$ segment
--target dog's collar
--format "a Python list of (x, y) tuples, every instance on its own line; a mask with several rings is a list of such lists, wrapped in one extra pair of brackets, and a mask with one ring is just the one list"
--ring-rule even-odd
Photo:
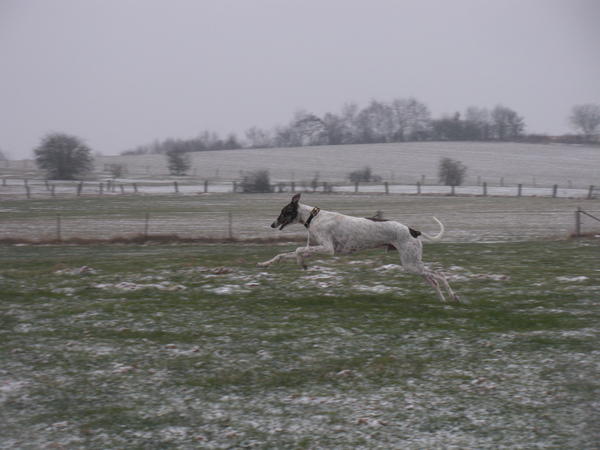
[(320, 208), (316, 207), (314, 208), (313, 208), (308, 218), (304, 224), (304, 226), (308, 229), (312, 220), (313, 220), (316, 215), (320, 212)]

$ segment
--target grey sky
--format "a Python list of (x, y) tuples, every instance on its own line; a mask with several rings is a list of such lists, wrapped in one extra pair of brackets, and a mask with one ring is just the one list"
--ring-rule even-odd
[(492, 107), (501, 102), (525, 117), (528, 132), (559, 133), (568, 131), (567, 117), (573, 104), (600, 103), (600, 0), (581, 0), (225, 0), (0, 0), (0, 148), (12, 158), (28, 157), (44, 134), (54, 130), (82, 136), (94, 150), (110, 155), (156, 139), (170, 137), (191, 138), (206, 129), (240, 135), (252, 125), (268, 128), (288, 121), (297, 108), (316, 113), (337, 112), (345, 102), (354, 101), (363, 106), (372, 98), (384, 101), (411, 95), (427, 104), (435, 116), (463, 110), (470, 105)]

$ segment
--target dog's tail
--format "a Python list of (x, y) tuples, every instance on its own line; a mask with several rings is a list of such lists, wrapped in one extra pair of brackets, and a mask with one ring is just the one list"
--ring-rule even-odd
[(440, 221), (435, 217), (432, 218), (437, 222), (440, 227), (440, 231), (437, 235), (433, 236), (423, 232), (420, 233), (429, 240), (433, 242), (441, 240), (445, 230), (443, 223)]

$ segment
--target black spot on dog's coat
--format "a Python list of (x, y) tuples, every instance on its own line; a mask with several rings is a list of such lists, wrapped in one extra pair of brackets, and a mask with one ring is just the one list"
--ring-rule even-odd
[(420, 231), (413, 229), (409, 227), (409, 231), (412, 237), (416, 238), (422, 234)]

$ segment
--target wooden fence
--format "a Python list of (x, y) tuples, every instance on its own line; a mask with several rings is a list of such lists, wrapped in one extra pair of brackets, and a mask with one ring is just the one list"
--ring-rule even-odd
[[(596, 198), (598, 189), (593, 185), (584, 188), (562, 187), (557, 184), (543, 187), (518, 184), (513, 186), (499, 185), (491, 185), (484, 181), (478, 186), (448, 186), (423, 183), (419, 181), (412, 185), (385, 182), (377, 183), (358, 183), (350, 184), (326, 182), (299, 184), (293, 181), (276, 183), (271, 186), (271, 192), (279, 193), (290, 192), (355, 193), (421, 195), (459, 195), (482, 196), (511, 196), (518, 197), (527, 196), (583, 198), (588, 199)], [(99, 182), (85, 181), (68, 182), (64, 181), (53, 182), (46, 180), (20, 180), (3, 178), (0, 187), (0, 197), (5, 196), (32, 198), (54, 197), (61, 196), (147, 194), (179, 194), (228, 193), (244, 192), (240, 181), (225, 181), (221, 182), (204, 180), (184, 181), (168, 181), (152, 182), (145, 180), (127, 182), (123, 181), (107, 180)]]

